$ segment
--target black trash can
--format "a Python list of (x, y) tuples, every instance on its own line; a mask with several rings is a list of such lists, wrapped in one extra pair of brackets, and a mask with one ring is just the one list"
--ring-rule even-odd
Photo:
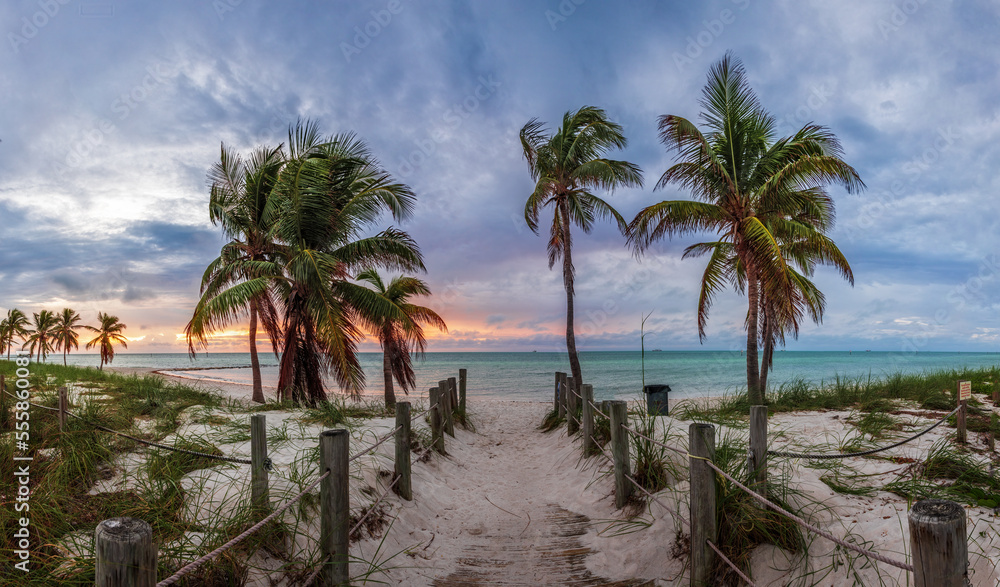
[(667, 385), (653, 384), (655, 385), (645, 385), (644, 390), (647, 401), (647, 414), (653, 416), (668, 415), (668, 396), (671, 388)]

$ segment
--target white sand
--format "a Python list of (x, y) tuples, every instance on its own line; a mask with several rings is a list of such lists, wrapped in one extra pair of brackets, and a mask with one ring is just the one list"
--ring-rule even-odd
[[(620, 580), (622, 584), (687, 585), (685, 561), (671, 553), (678, 545), (676, 520), (657, 503), (650, 504), (630, 523), (614, 508), (613, 480), (603, 457), (580, 460), (580, 439), (568, 439), (564, 428), (546, 435), (536, 430), (549, 404), (482, 400), (470, 397), (470, 407), (478, 433), (459, 430), (446, 440), (448, 455), (413, 464), (413, 502), (405, 502), (392, 494), (383, 501), (389, 526), (352, 544), (351, 554), (384, 569), (370, 578), (392, 585), (600, 585)], [(791, 486), (825, 509), (812, 511), (812, 522), (836, 535), (898, 560), (908, 559), (907, 500), (882, 490), (869, 497), (837, 494), (819, 479), (827, 471), (800, 460), (771, 458), (770, 475), (787, 475)], [(844, 552), (822, 537), (811, 538), (808, 562), (767, 545), (754, 552), (754, 577), (758, 585), (907, 585), (906, 572)], [(270, 448), (277, 469), (271, 476), (272, 504), (281, 503), (316, 476), (310, 455), (322, 426), (298, 423), (296, 413), (268, 412), (268, 429), (284, 427), (289, 439)], [(831, 446), (857, 435), (848, 411), (781, 414), (770, 418), (771, 449), (835, 451)], [(207, 522), (224, 517), (247, 496), (248, 466), (224, 467), (193, 472), (183, 480), (189, 496), (185, 516)], [(967, 508), (972, 585), (1000, 585), (1000, 547), (994, 511), (983, 508)], [(372, 504), (386, 483), (378, 471), (392, 471), (392, 441), (381, 446), (377, 455), (360, 459), (352, 471), (352, 512)], [(297, 534), (289, 559), (298, 561), (315, 560), (318, 523), (315, 508), (292, 508), (285, 521), (296, 521)], [(910, 465), (878, 459), (855, 458), (848, 461), (857, 475), (873, 475), (863, 483), (877, 488), (894, 479)], [(197, 424), (197, 414), (180, 434), (206, 436), (227, 454), (249, 455), (249, 441), (224, 444), (220, 425)], [(934, 443), (954, 432), (943, 425), (919, 440), (884, 454), (921, 460)], [(372, 420), (352, 430), (352, 453), (393, 427), (392, 419)], [(687, 519), (687, 481), (683, 479), (657, 496)], [(266, 569), (277, 569), (283, 561), (262, 554), (251, 561), (250, 584), (268, 585)], [(669, 427), (675, 445), (686, 449), (687, 422), (661, 417), (661, 427)], [(932, 423), (937, 413), (927, 413), (928, 418), (904, 414), (896, 417), (910, 424), (898, 433), (900, 438)], [(194, 558), (195, 548), (162, 545), (176, 561)], [(223, 386), (224, 394), (245, 399), (250, 393), (245, 386)], [(187, 536), (188, 542), (215, 544), (215, 536)], [(227, 413), (238, 429), (246, 415)], [(352, 577), (366, 572), (364, 564), (353, 563)], [(426, 428), (424, 421), (414, 420), (415, 429)], [(745, 436), (745, 430), (734, 429), (727, 433)]]

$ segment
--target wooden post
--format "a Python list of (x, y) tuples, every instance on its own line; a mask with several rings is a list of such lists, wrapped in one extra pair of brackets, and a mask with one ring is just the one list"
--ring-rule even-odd
[(430, 423), (432, 435), (432, 445), (437, 452), (442, 455), (446, 455), (442, 427), (442, 419), (441, 395), (438, 388), (430, 388), (430, 403), (432, 407), (430, 411)]
[(581, 386), (582, 403), (582, 424), (583, 446), (583, 453), (586, 458), (594, 452), (594, 442), (593, 438), (594, 424), (594, 413), (591, 404), (593, 397), (593, 386), (589, 384), (585, 384)]
[(467, 403), (466, 399), (467, 395), (467, 369), (463, 368), (459, 370), (459, 408), (462, 413), (466, 415), (466, 409)]
[(755, 474), (755, 490), (765, 495), (767, 478), (767, 418), (768, 410), (767, 406), (750, 406), (750, 451), (748, 457), (748, 471)]
[(715, 429), (713, 425), (702, 423), (691, 423), (689, 428), (690, 516), (691, 586), (707, 587), (715, 561), (715, 554), (707, 544), (708, 540), (717, 541), (716, 509), (716, 474), (704, 460), (714, 461), (715, 447)]
[(268, 481), (267, 458), (266, 416), (262, 414), (255, 414), (250, 416), (251, 446), (251, 502), (257, 507), (263, 510), (270, 510)]
[(67, 391), (66, 387), (58, 387), (58, 419), (60, 432), (65, 431), (67, 415), (66, 414), (68, 406), (67, 397)]
[(968, 583), (968, 547), (965, 509), (960, 505), (950, 501), (934, 499), (918, 501), (909, 512), (908, 517), (910, 536), (910, 549), (913, 559), (915, 587), (966, 587)]
[(349, 584), (349, 468), (349, 432), (343, 428), (321, 432), (319, 440), (320, 450), (320, 473), (331, 472), (320, 484), (321, 521), (320, 538), (320, 552), (325, 562), (320, 577), (324, 586), (337, 586)]
[(971, 388), (971, 383), (967, 381), (958, 381), (958, 398), (959, 410), (957, 413), (957, 442), (963, 444), (967, 443), (967, 429), (966, 425), (967, 399), (964, 399), (963, 387), (966, 391)]
[(562, 418), (566, 416), (566, 401), (567, 379), (567, 373), (558, 373), (559, 378), (558, 389), (558, 397), (557, 402), (558, 412), (558, 416)]
[(571, 436), (579, 430), (579, 422), (577, 419), (577, 412), (578, 400), (576, 395), (577, 391), (576, 380), (571, 376), (567, 378), (566, 396), (567, 400), (566, 404), (567, 414), (567, 435)]
[(610, 406), (610, 428), (615, 479), (615, 498), (616, 508), (621, 509), (626, 503), (632, 492), (631, 482), (625, 476), (630, 474), (629, 450), (628, 433), (623, 427), (627, 422), (627, 405), (625, 401), (611, 401)]
[[(994, 388), (992, 395), (992, 400), (996, 406), (1000, 407), (1000, 388)], [(1000, 383), (993, 384), (996, 386), (1000, 385)]]
[(439, 396), (442, 407), (443, 427), (445, 432), (454, 438), (454, 426), (453, 411), (454, 407), (451, 401), (451, 396), (449, 382), (446, 380), (439, 380), (439, 387), (440, 392)]
[(448, 383), (451, 394), (451, 405), (453, 410), (457, 410), (460, 405), (458, 394), (458, 390), (457, 381), (455, 377), (448, 378)]
[(157, 550), (153, 543), (151, 526), (142, 520), (128, 517), (116, 517), (99, 522), (95, 530), (95, 587), (156, 587), (157, 556)]
[(554, 395), (554, 400), (553, 409), (558, 412), (560, 404), (560, 378), (563, 373), (557, 371), (555, 372)]
[(394, 489), (395, 493), (405, 500), (412, 500), (410, 448), (411, 416), (411, 406), (409, 402), (397, 402), (395, 406), (396, 414), (396, 424), (397, 430), (395, 436), (395, 453), (394, 474), (398, 480)]

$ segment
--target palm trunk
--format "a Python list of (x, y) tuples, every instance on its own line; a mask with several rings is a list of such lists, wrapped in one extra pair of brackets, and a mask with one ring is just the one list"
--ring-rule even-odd
[(564, 201), (559, 210), (562, 218), (563, 230), (563, 271), (564, 283), (567, 295), (567, 316), (566, 339), (571, 371), (574, 381), (574, 386), (577, 390), (582, 383), (582, 373), (575, 342), (574, 317), (574, 281), (572, 260), (571, 255), (570, 222), (567, 205)]
[(747, 375), (748, 399), (751, 405), (762, 405), (764, 397), (760, 387), (760, 377), (758, 359), (758, 327), (759, 305), (757, 276), (755, 268), (752, 262), (747, 262), (747, 269), (748, 307), (747, 330)]
[(760, 388), (762, 395), (766, 397), (767, 383), (768, 375), (772, 365), (774, 348), (773, 317), (771, 313), (765, 310), (764, 317), (764, 329), (763, 336), (764, 340), (763, 355), (761, 359), (761, 365), (759, 377), (760, 383)]
[(252, 401), (256, 403), (265, 403), (265, 398), (262, 389), (262, 385), (259, 362), (256, 344), (257, 318), (258, 318), (257, 303), (254, 299), (250, 305), (250, 319), (249, 332), (250, 352), (253, 384)]
[(64, 349), (64, 366), (67, 366), (67, 349)]
[(385, 405), (387, 409), (393, 409), (396, 402), (394, 391), (392, 369), (392, 356), (391, 349), (384, 347), (383, 358), (383, 370), (385, 390), (384, 395)]

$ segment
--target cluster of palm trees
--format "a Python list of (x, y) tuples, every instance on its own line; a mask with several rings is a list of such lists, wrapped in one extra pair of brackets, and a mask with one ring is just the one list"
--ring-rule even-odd
[(21, 350), (27, 349), (32, 357), (39, 361), (45, 361), (49, 353), (61, 350), (66, 365), (68, 352), (79, 347), (79, 336), (76, 330), (84, 328), (97, 334), (84, 348), (90, 349), (96, 346), (100, 351), (100, 369), (106, 363), (111, 363), (115, 353), (114, 345), (119, 344), (127, 349), (127, 340), (123, 333), (126, 326), (115, 316), (99, 312), (98, 317), (99, 326), (80, 325), (81, 315), (68, 307), (57, 313), (47, 310), (33, 313), (33, 324), (24, 312), (16, 308), (11, 308), (0, 324), (0, 353), (6, 352), (8, 361), (17, 338), (21, 343)]
[(416, 199), (413, 191), (382, 169), (366, 145), (351, 133), (323, 136), (314, 122), (300, 121), (290, 130), (288, 145), (256, 148), (245, 158), (222, 144), (220, 160), (209, 173), (210, 188), (209, 215), (214, 224), (220, 225), (229, 241), (204, 272), (199, 301), (185, 330), (191, 355), (199, 345), (207, 348), (209, 334), (248, 318), (254, 401), (264, 402), (257, 349), (257, 329), (262, 328), (280, 362), (277, 398), (313, 406), (327, 399), (322, 375), (332, 374), (342, 389), (354, 395), (364, 390), (365, 378), (355, 350), (365, 331), (379, 338), (385, 351), (386, 405), (394, 405), (393, 376), (405, 393), (415, 385), (410, 354), (424, 351), (423, 323), (446, 329), (443, 319), (431, 310), (411, 303), (410, 297), (431, 293), (426, 284), (415, 277), (399, 276), (386, 285), (376, 270), (411, 272), (425, 270), (420, 249), (408, 234), (390, 226), (370, 235), (384, 212), (398, 222), (411, 216)]
[(659, 118), (660, 142), (677, 153), (676, 163), (663, 173), (655, 189), (675, 185), (690, 192), (695, 199), (663, 201), (642, 209), (630, 223), (592, 191), (642, 186), (642, 171), (632, 163), (605, 158), (607, 151), (626, 147), (623, 129), (598, 108), (588, 107), (564, 115), (562, 126), (549, 136), (534, 118), (521, 129), (520, 138), (535, 188), (525, 204), (525, 222), (537, 234), (540, 209), (552, 205), (554, 212), (548, 243), (550, 269), (561, 258), (567, 299), (567, 346), (574, 381), (582, 381), (573, 325), (574, 269), (571, 257), (571, 225), (589, 233), (596, 219), (614, 220), (637, 256), (663, 237), (705, 231), (716, 233), (715, 240), (688, 246), (683, 257), (710, 256), (702, 278), (697, 310), (698, 338), (705, 340), (708, 314), (715, 295), (728, 285), (747, 296), (747, 398), (754, 403), (764, 403), (767, 373), (771, 369), (774, 346), (784, 343), (786, 335), (797, 336), (804, 314), (819, 324), (825, 308), (825, 297), (810, 279), (817, 265), (831, 265), (853, 284), (852, 268), (827, 233), (834, 223), (834, 204), (824, 186), (837, 183), (851, 193), (866, 187), (855, 170), (842, 160), (843, 150), (828, 128), (809, 123), (789, 137), (777, 137), (777, 120), (764, 109), (748, 84), (742, 64), (729, 53), (711, 68), (702, 96), (704, 131), (682, 117), (667, 114)]

